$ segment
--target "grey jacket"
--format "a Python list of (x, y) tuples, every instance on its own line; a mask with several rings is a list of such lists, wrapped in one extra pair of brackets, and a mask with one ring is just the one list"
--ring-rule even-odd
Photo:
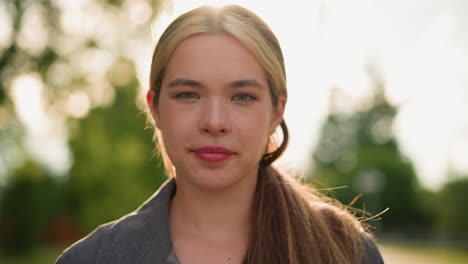
[[(159, 190), (136, 210), (118, 220), (99, 226), (95, 231), (66, 249), (58, 259), (56, 264), (125, 264), (129, 263), (142, 264), (180, 264), (173, 251), (168, 222), (168, 209), (171, 197), (175, 191), (175, 180), (168, 180), (163, 184)], [(370, 240), (365, 240), (365, 264), (383, 263), (382, 258), (374, 242)]]

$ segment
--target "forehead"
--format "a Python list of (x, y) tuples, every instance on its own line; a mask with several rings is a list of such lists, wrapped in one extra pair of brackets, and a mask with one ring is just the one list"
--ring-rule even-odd
[(182, 77), (203, 80), (231, 81), (235, 79), (255, 79), (267, 87), (267, 83), (264, 71), (254, 56), (239, 40), (228, 34), (197, 34), (186, 39), (179, 43), (171, 56), (167, 65), (164, 79), (171, 78), (178, 78)]

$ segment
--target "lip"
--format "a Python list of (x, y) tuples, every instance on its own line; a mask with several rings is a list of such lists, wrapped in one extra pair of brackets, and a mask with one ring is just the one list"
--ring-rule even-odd
[(236, 154), (236, 153), (224, 147), (218, 146), (204, 146), (192, 150), (191, 152), (192, 152), (200, 159), (204, 161), (211, 162), (220, 162), (227, 159)]

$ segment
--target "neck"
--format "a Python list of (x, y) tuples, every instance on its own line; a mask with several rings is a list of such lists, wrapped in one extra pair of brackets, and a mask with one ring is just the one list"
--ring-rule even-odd
[(247, 177), (233, 186), (217, 192), (211, 192), (199, 189), (184, 180), (182, 176), (177, 178), (177, 191), (171, 202), (169, 216), (171, 230), (180, 233), (191, 234), (215, 241), (225, 241), (248, 237), (251, 229), (252, 221), (253, 201), (257, 178), (255, 174), (255, 177)]

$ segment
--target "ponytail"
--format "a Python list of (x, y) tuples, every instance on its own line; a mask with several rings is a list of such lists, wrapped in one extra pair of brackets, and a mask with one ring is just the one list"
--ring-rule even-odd
[(286, 124), (283, 120), (280, 125), (283, 133), (283, 140), (280, 146), (274, 151), (263, 156), (259, 168), (257, 186), (254, 198), (253, 232), (247, 252), (243, 263), (277, 263), (302, 264), (314, 262), (319, 263), (360, 263), (362, 256), (362, 244), (361, 239), (363, 231), (355, 217), (344, 209), (336, 206), (336, 201), (329, 198), (323, 197), (292, 179), (281, 174), (270, 165), (284, 152), (288, 142), (289, 136)]

